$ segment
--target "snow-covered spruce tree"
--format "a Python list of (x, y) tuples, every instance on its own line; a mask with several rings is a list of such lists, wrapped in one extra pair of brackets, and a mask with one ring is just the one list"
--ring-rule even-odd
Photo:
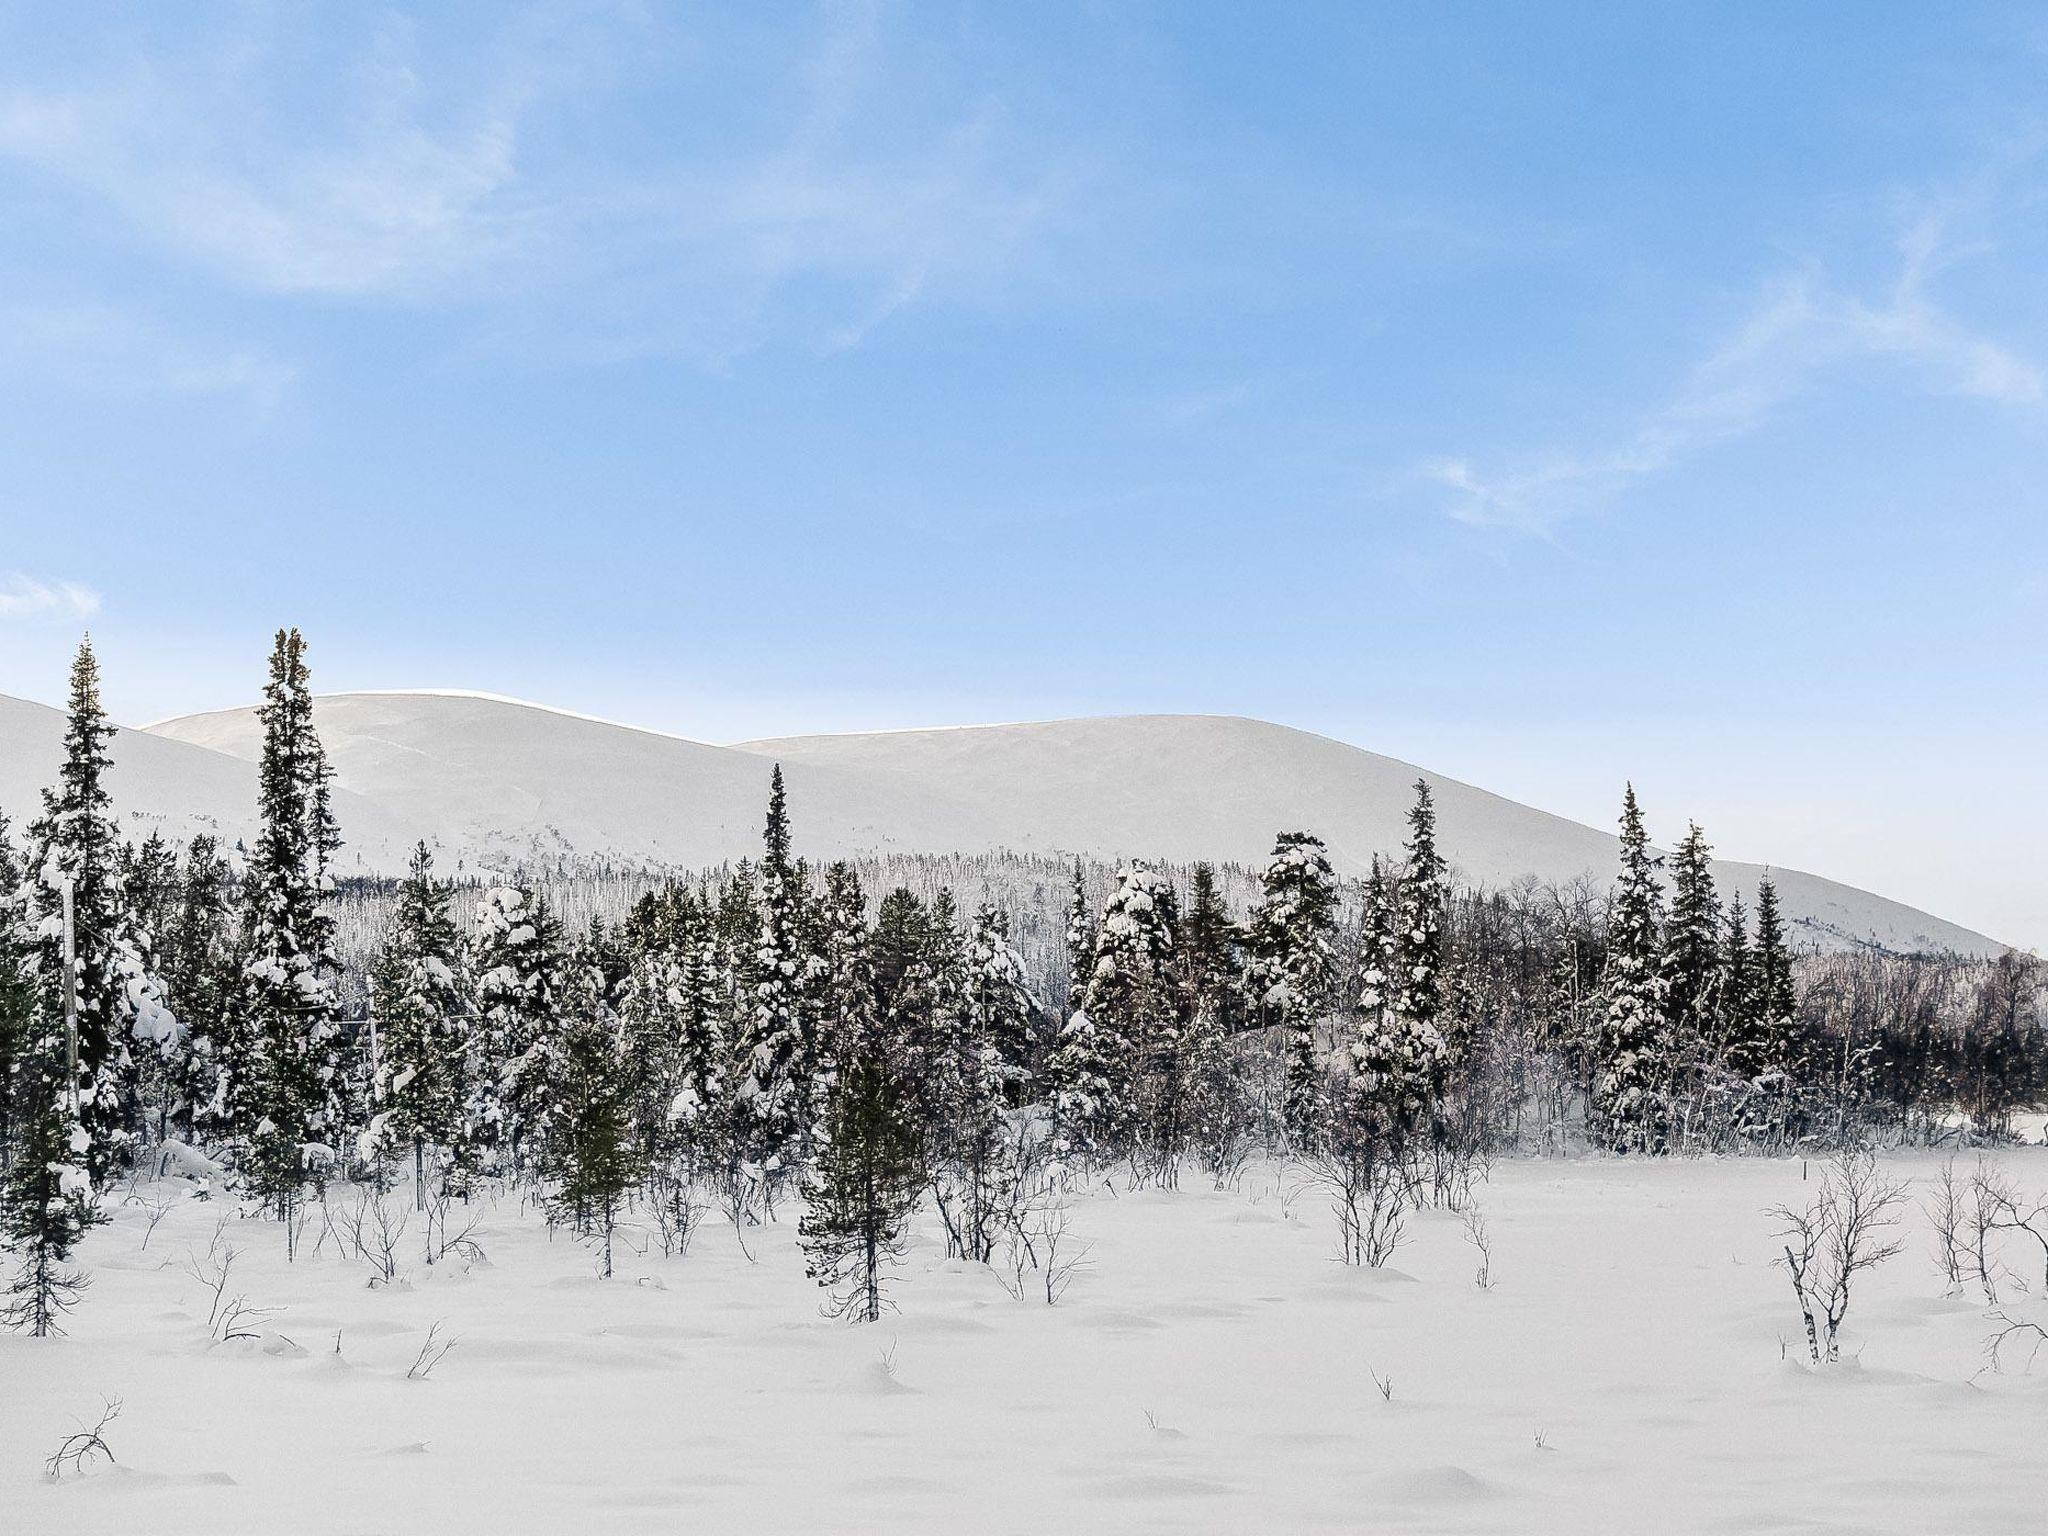
[(1694, 822), (1670, 861), (1671, 897), (1661, 960), (1665, 1051), (1682, 1089), (1696, 1083), (1712, 1053), (1722, 976), (1721, 913), (1711, 869), (1711, 850)]
[(1145, 1055), (1159, 1048), (1161, 1031), (1172, 1029), (1167, 967), (1174, 946), (1172, 889), (1162, 875), (1133, 862), (1122, 867), (1100, 923), (1082, 1005), (1067, 1021), (1048, 1060), (1047, 1073), (1055, 1131), (1054, 1148), (1059, 1157), (1116, 1155), (1128, 1149), (1138, 1129), (1138, 1077)]
[(1238, 1028), (1244, 1011), (1245, 957), (1246, 935), (1229, 916), (1211, 865), (1197, 862), (1191, 873), (1190, 897), (1182, 935), (1191, 985), (1198, 1004), (1213, 1014), (1218, 1034), (1226, 1037)]
[(478, 905), (475, 920), (475, 1020), (469, 1077), (471, 1097), (467, 1120), (479, 1152), (497, 1172), (515, 1173), (531, 1166), (543, 1136), (550, 1099), (550, 1074), (554, 1051), (552, 1028), (564, 1004), (568, 968), (562, 931), (544, 896), (524, 887), (499, 886), (487, 890)]
[(825, 1117), (826, 1135), (801, 1185), (805, 1208), (799, 1224), (799, 1241), (805, 1255), (807, 1274), (830, 1293), (827, 1314), (854, 1321), (877, 1321), (886, 1305), (885, 1272), (900, 1254), (906, 1222), (918, 1203), (925, 1181), (921, 1137), (906, 1111), (908, 1096), (882, 1030), (863, 1030), (845, 1045)]
[(166, 1006), (183, 1027), (181, 1046), (162, 1053), (163, 1069), (157, 1139), (193, 1140), (200, 1136), (203, 1112), (211, 1105), (218, 1079), (214, 1059), (234, 1016), (239, 974), (233, 919), (235, 897), (231, 870), (215, 838), (202, 834), (191, 840), (179, 868), (176, 895), (165, 926), (158, 932), (157, 963)]
[(89, 1228), (104, 1219), (87, 1166), (88, 1133), (81, 1123), (83, 1103), (73, 1110), (77, 1085), (68, 1072), (68, 1045), (62, 1015), (39, 1007), (32, 1016), (31, 1033), (14, 1065), (15, 1153), (0, 1191), (0, 1231), (17, 1266), (0, 1303), (0, 1324), (41, 1337), (60, 1331), (60, 1318), (73, 1306), (84, 1281), (69, 1266), (74, 1247)]
[(843, 1040), (850, 1039), (873, 1013), (875, 988), (865, 892), (854, 866), (842, 861), (828, 866), (814, 926), (820, 961), (815, 989), (817, 1016), (816, 1078), (811, 1099), (820, 1114), (827, 1100)]
[(1076, 859), (1073, 870), (1065, 933), (1069, 977), (1066, 1013), (1070, 1015), (1082, 1009), (1092, 971), (1097, 936), (1094, 912), (1088, 893), (1084, 868), (1080, 860)]
[(554, 1027), (560, 1038), (549, 1073), (550, 1102), (545, 1141), (545, 1170), (553, 1182), (549, 1200), (552, 1218), (570, 1222), (578, 1234), (599, 1242), (602, 1275), (612, 1276), (614, 1239), (627, 1196), (645, 1169), (636, 1155), (632, 1125), (632, 1094), (619, 1019), (606, 996), (606, 969), (601, 955), (579, 954), (563, 1012)]
[[(1017, 1171), (1008, 1136), (1005, 1109), (1016, 1079), (1016, 1041), (1025, 1034), (1029, 1005), (1021, 986), (1021, 962), (1009, 945), (1007, 923), (997, 910), (987, 905), (978, 910), (964, 956), (964, 975), (956, 997), (948, 986), (935, 994), (939, 1007), (929, 1026), (937, 1044), (931, 1076), (938, 1087), (928, 1132), (935, 1198), (948, 1235), (949, 1252), (979, 1263), (993, 1256), (1002, 1214), (1011, 1208)], [(948, 968), (942, 956), (938, 973)]]
[(1322, 840), (1304, 832), (1278, 833), (1273, 853), (1261, 877), (1261, 897), (1249, 920), (1252, 986), (1260, 1022), (1279, 1029), (1286, 1044), (1286, 1091), (1284, 1121), (1290, 1142), (1297, 1147), (1312, 1145), (1321, 1131), (1328, 1109), (1318, 1031), (1335, 977), (1334, 930), (1335, 880)]
[(1012, 943), (1008, 915), (986, 902), (976, 912), (966, 951), (966, 1006), (974, 1020), (975, 1033), (992, 1045), (1003, 1085), (1004, 1102), (1019, 1105), (1027, 1100), (1037, 1054), (1033, 1025), (1035, 1009), (1026, 980), (1024, 961)]
[(1740, 1015), (1730, 1021), (1729, 1068), (1751, 1084), (1751, 1130), (1764, 1140), (1780, 1141), (1796, 1132), (1805, 1073), (1790, 953), (1787, 949), (1780, 906), (1774, 883), (1767, 874), (1759, 879), (1754, 945), (1750, 957), (1750, 975)]
[(1664, 1096), (1668, 1076), (1663, 1049), (1664, 984), (1661, 969), (1661, 894), (1640, 811), (1631, 784), (1626, 789), (1621, 825), (1621, 870), (1610, 903), (1605, 999), (1596, 1048), (1593, 1117), (1595, 1135), (1615, 1151), (1661, 1151), (1665, 1143), (1667, 1117)]
[(1416, 800), (1408, 816), (1410, 831), (1396, 917), (1392, 1009), (1411, 1034), (1428, 1043), (1433, 1059), (1434, 1089), (1441, 1091), (1445, 1074), (1457, 1064), (1463, 1042), (1452, 1039), (1445, 1015), (1445, 923), (1448, 894), (1447, 868), (1436, 844), (1436, 824), (1432, 796), (1425, 780), (1415, 782)]
[(0, 812), (0, 1178), (10, 1169), (21, 1125), (22, 1096), (29, 1076), (23, 1066), (31, 1039), (36, 993), (33, 939), (23, 924), (16, 897), (22, 886), (22, 870), (11, 839), (6, 815)]
[(1714, 1036), (1718, 1057), (1723, 1067), (1739, 1077), (1749, 1077), (1746, 1059), (1757, 1008), (1756, 967), (1749, 935), (1747, 911), (1739, 890), (1732, 893), (1723, 919), (1719, 965), (1719, 982), (1716, 990)]
[(801, 1158), (812, 1127), (810, 1095), (816, 1056), (804, 939), (807, 898), (803, 868), (793, 860), (783, 779), (779, 763), (773, 770), (762, 861), (758, 937), (749, 974), (750, 1006), (744, 1024), (739, 1104), (750, 1123), (750, 1152), (772, 1185), (781, 1181)]
[(381, 1157), (390, 1149), (410, 1153), (416, 1208), (425, 1208), (428, 1147), (457, 1162), (467, 1159), (464, 1132), (469, 1099), (468, 1066), (471, 989), (464, 976), (460, 933), (450, 910), (454, 887), (434, 878), (431, 855), (423, 841), (414, 850), (405, 880), (400, 884), (385, 946), (372, 975), (372, 1003), (379, 1047), (372, 1089), (373, 1118), (364, 1139), (366, 1156)]
[(259, 719), (264, 730), (258, 777), (261, 830), (245, 880), (245, 957), (239, 1003), (254, 1050), (253, 1110), (244, 1173), (252, 1192), (288, 1221), (311, 1168), (332, 1158), (340, 1132), (342, 1094), (332, 921), (324, 909), (328, 861), (338, 841), (327, 805), (327, 767), (314, 730), (312, 697), (303, 641), (296, 629), (277, 633)]
[(64, 1038), (63, 887), (68, 879), (73, 890), (76, 967), (78, 1164), (95, 1186), (127, 1164), (142, 1124), (133, 1041), (167, 1039), (176, 1027), (161, 1001), (161, 989), (146, 965), (147, 939), (135, 927), (123, 884), (118, 836), (104, 779), (109, 766), (108, 743), (115, 732), (100, 706), (98, 665), (89, 640), (82, 643), (71, 670), (65, 755), (57, 784), (44, 791), (42, 813), (29, 829), (27, 863), (17, 900), (33, 929), (38, 1037), (52, 1027)]

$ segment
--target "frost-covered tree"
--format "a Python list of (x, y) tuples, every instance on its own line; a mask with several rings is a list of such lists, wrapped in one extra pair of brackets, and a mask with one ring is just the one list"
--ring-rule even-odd
[(1718, 986), (1715, 999), (1716, 1041), (1722, 1065), (1740, 1076), (1749, 1075), (1742, 1060), (1757, 1012), (1756, 963), (1750, 941), (1747, 911), (1740, 892), (1732, 892), (1722, 925)]
[(213, 1059), (234, 1019), (239, 970), (233, 921), (235, 894), (231, 868), (214, 837), (200, 834), (188, 846), (178, 870), (176, 892), (155, 951), (165, 1004), (184, 1028), (180, 1045), (159, 1051), (162, 1079), (159, 1090), (157, 1137), (191, 1139), (200, 1135), (202, 1114), (215, 1097), (218, 1076)]
[(1243, 1012), (1246, 965), (1244, 953), (1246, 935), (1229, 916), (1211, 864), (1198, 862), (1191, 871), (1189, 904), (1183, 927), (1183, 943), (1191, 984), (1198, 1004), (1212, 1013), (1218, 1034), (1225, 1037), (1236, 1030)]
[(810, 1095), (817, 1062), (809, 992), (810, 971), (804, 950), (807, 898), (803, 868), (792, 859), (789, 823), (781, 768), (773, 770), (760, 874), (759, 929), (748, 977), (749, 1005), (743, 1037), (739, 1105), (750, 1123), (751, 1154), (772, 1174), (785, 1173), (800, 1156), (812, 1123)]
[(1069, 979), (1066, 1012), (1070, 1015), (1082, 1009), (1092, 969), (1097, 936), (1094, 912), (1089, 896), (1084, 868), (1078, 858), (1074, 864), (1064, 937), (1069, 965)]
[(1171, 885), (1156, 871), (1135, 863), (1123, 866), (1101, 920), (1082, 1004), (1063, 1026), (1047, 1064), (1056, 1149), (1063, 1155), (1122, 1151), (1138, 1127), (1138, 1074), (1146, 1056), (1161, 1048), (1163, 1033), (1176, 1029), (1169, 966), (1174, 946), (1175, 903)]
[(956, 996), (948, 986), (935, 993), (939, 1009), (926, 1025), (937, 1047), (929, 1056), (935, 1088), (928, 1131), (935, 1192), (953, 1252), (973, 1261), (988, 1262), (994, 1251), (1001, 1214), (1010, 1207), (1016, 1172), (1007, 1135), (1006, 1105), (1023, 1069), (1016, 1064), (1027, 1027), (1029, 1004), (1021, 985), (1021, 962), (1009, 944), (1007, 922), (994, 907), (980, 908), (965, 947), (963, 979)]
[(1360, 931), (1360, 983), (1356, 1030), (1349, 1047), (1348, 1072), (1339, 1118), (1351, 1143), (1369, 1135), (1390, 1146), (1400, 1146), (1428, 1119), (1438, 1054), (1431, 1039), (1415, 1030), (1397, 1008), (1400, 957), (1398, 897), (1377, 855), (1366, 884)]
[(1261, 1020), (1280, 1029), (1286, 1050), (1286, 1092), (1284, 1116), (1289, 1135), (1297, 1145), (1309, 1145), (1319, 1133), (1328, 1109), (1317, 1030), (1326, 1014), (1336, 971), (1334, 945), (1335, 879), (1322, 840), (1304, 832), (1282, 832), (1261, 878), (1261, 897), (1249, 921), (1253, 988)]
[(79, 1165), (97, 1186), (128, 1161), (141, 1123), (134, 1045), (138, 1038), (156, 1041), (174, 1036), (176, 1024), (162, 1004), (160, 986), (147, 966), (148, 937), (137, 929), (125, 889), (119, 843), (106, 782), (113, 729), (100, 704), (98, 663), (88, 640), (81, 644), (71, 671), (64, 759), (56, 785), (44, 791), (42, 813), (29, 829), (27, 862), (18, 901), (33, 929), (37, 1012), (61, 1031), (64, 1013), (63, 890), (69, 881), (74, 909)]
[(313, 726), (313, 704), (303, 638), (295, 628), (277, 633), (263, 705), (257, 711), (264, 735), (259, 764), (260, 835), (245, 878), (244, 965), (238, 1006), (254, 1053), (246, 1176), (257, 1195), (288, 1218), (314, 1159), (331, 1155), (342, 1128), (342, 1090), (332, 921), (325, 909), (328, 861), (339, 842), (327, 801), (328, 769)]
[(991, 904), (983, 904), (976, 912), (966, 951), (966, 1009), (973, 1021), (974, 1034), (991, 1045), (1007, 1102), (1018, 1103), (1026, 1098), (1036, 1053), (1032, 1036), (1034, 1011), (1022, 959), (1011, 942), (1009, 917)]
[(1664, 983), (1661, 968), (1661, 894), (1639, 807), (1631, 785), (1626, 788), (1621, 825), (1620, 874), (1610, 903), (1604, 1009), (1596, 1045), (1593, 1112), (1598, 1134), (1615, 1151), (1661, 1151), (1665, 1134), (1664, 1091), (1668, 1076), (1663, 1050)]
[(632, 1121), (632, 1092), (619, 1017), (608, 999), (604, 957), (584, 952), (577, 957), (563, 1012), (553, 1026), (559, 1038), (549, 1070), (550, 1107), (545, 1144), (545, 1171), (554, 1183), (548, 1202), (553, 1215), (599, 1243), (603, 1276), (613, 1275), (614, 1239), (627, 1196), (645, 1168), (635, 1151)]
[(431, 855), (423, 841), (413, 851), (406, 879), (400, 885), (386, 943), (373, 972), (372, 1008), (378, 1032), (378, 1054), (372, 1086), (373, 1117), (365, 1139), (370, 1156), (395, 1148), (410, 1151), (416, 1204), (425, 1207), (427, 1149), (433, 1146), (457, 1161), (467, 1160), (465, 1129), (469, 1102), (469, 1025), (472, 991), (465, 977), (460, 933), (450, 909), (454, 887), (435, 878)]
[(78, 1085), (69, 1073), (67, 1039), (61, 1015), (38, 1009), (33, 1019), (32, 1032), (14, 1066), (16, 1127), (14, 1156), (0, 1190), (0, 1231), (17, 1266), (0, 1302), (0, 1324), (41, 1337), (60, 1330), (60, 1317), (71, 1308), (84, 1282), (69, 1266), (74, 1247), (89, 1228), (104, 1219), (88, 1168), (88, 1133), (81, 1124), (83, 1104), (73, 1105)]
[(1723, 938), (1720, 908), (1711, 869), (1711, 850), (1695, 822), (1670, 860), (1671, 898), (1662, 951), (1663, 1011), (1667, 1049), (1682, 1060), (1703, 1061), (1714, 1033), (1722, 980)]
[(1416, 799), (1408, 817), (1410, 830), (1395, 922), (1391, 1008), (1410, 1033), (1426, 1043), (1433, 1057), (1432, 1073), (1438, 1088), (1459, 1054), (1458, 1043), (1451, 1039), (1445, 1015), (1445, 928), (1448, 893), (1447, 867), (1437, 847), (1435, 811), (1427, 781), (1415, 782)]
[(515, 1170), (530, 1163), (545, 1134), (550, 1103), (554, 1043), (551, 1031), (564, 1006), (569, 976), (563, 932), (545, 897), (523, 887), (498, 886), (487, 890), (478, 905), (475, 920), (475, 976), (476, 1004), (467, 1121), (478, 1146), (503, 1171)]
[(17, 896), (22, 887), (22, 870), (11, 839), (6, 815), (0, 812), (0, 1178), (8, 1171), (21, 1125), (27, 1073), (23, 1067), (32, 1037), (36, 996), (34, 940), (21, 919)]
[(807, 1274), (830, 1293), (828, 1313), (848, 1320), (876, 1322), (887, 1304), (884, 1277), (900, 1253), (907, 1221), (917, 1204), (925, 1179), (920, 1135), (907, 1112), (909, 1094), (878, 1030), (847, 1042), (827, 1108), (825, 1138), (801, 1186), (805, 1208), (799, 1224), (799, 1242), (805, 1255)]
[(875, 986), (865, 892), (852, 865), (838, 861), (827, 868), (815, 926), (820, 962), (815, 990), (817, 1013), (817, 1079), (813, 1092), (813, 1102), (823, 1110), (843, 1042), (853, 1037), (873, 1015)]
[(1790, 953), (1775, 884), (1767, 874), (1758, 880), (1755, 951), (1756, 1010), (1759, 1030), (1765, 1043), (1759, 1053), (1760, 1070), (1784, 1069), (1789, 1063), (1796, 1024), (1797, 999)]

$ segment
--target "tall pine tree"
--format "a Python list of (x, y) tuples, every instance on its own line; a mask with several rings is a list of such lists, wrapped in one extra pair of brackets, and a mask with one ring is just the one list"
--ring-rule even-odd
[(1664, 1142), (1666, 1073), (1662, 1047), (1664, 985), (1660, 962), (1662, 941), (1661, 894), (1640, 811), (1631, 785), (1626, 788), (1621, 827), (1621, 866), (1610, 909), (1604, 1014), (1598, 1026), (1593, 1109), (1596, 1134), (1616, 1151), (1661, 1151)]
[(246, 1169), (253, 1191), (287, 1217), (322, 1146), (330, 1157), (343, 1130), (333, 922), (325, 909), (327, 866), (338, 839), (327, 803), (328, 769), (314, 729), (312, 696), (303, 639), (295, 628), (277, 633), (263, 705), (257, 711), (264, 732), (259, 768), (260, 834), (245, 882), (245, 955), (240, 1005), (254, 1054), (253, 1124)]

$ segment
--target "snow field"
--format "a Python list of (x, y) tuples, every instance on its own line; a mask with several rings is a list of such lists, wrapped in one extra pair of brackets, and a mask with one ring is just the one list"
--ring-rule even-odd
[[(945, 1259), (934, 1219), (924, 1219), (892, 1289), (899, 1312), (872, 1327), (826, 1321), (795, 1246), (795, 1207), (740, 1246), (710, 1218), (685, 1258), (621, 1248), (616, 1279), (596, 1279), (593, 1253), (507, 1196), (483, 1215), (484, 1263), (421, 1263), (419, 1217), (406, 1232), (399, 1284), (372, 1287), (369, 1266), (325, 1247), (288, 1264), (278, 1225), (149, 1185), (80, 1251), (94, 1282), (63, 1341), (0, 1337), (0, 1531), (27, 1533), (731, 1532), (1368, 1531), (1408, 1532), (1907, 1531), (2032, 1529), (2048, 1500), (2048, 1360), (1985, 1371), (1983, 1298), (1945, 1295), (1921, 1196), (1938, 1158), (1888, 1158), (1887, 1171), (1916, 1181), (1905, 1251), (1858, 1290), (1843, 1367), (1808, 1371), (1765, 1207), (1811, 1198), (1799, 1161), (1507, 1161), (1476, 1194), (1492, 1233), (1494, 1285), (1482, 1291), (1460, 1216), (1426, 1211), (1387, 1270), (1341, 1267), (1323, 1194), (1281, 1169), (1255, 1167), (1238, 1191), (1091, 1191), (1072, 1206), (1088, 1261), (1059, 1305), (1011, 1298), (994, 1271)], [(211, 1343), (206, 1292), (184, 1265), (205, 1256), (222, 1216), (237, 1257), (227, 1291), (275, 1311), (251, 1339)], [(108, 1435), (119, 1465), (52, 1485), (40, 1463), (104, 1395), (125, 1402)], [(2034, 1255), (2014, 1244), (2008, 1310), (2046, 1319)], [(2021, 1149), (2000, 1158), (2024, 1189), (2048, 1194), (2048, 1153)], [(424, 1380), (407, 1377), (433, 1324), (456, 1344)], [(151, 1200), (177, 1196), (143, 1247)]]

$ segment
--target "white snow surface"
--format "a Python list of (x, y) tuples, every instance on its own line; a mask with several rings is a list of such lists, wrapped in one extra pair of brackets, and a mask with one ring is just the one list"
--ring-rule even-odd
[[(1764, 1208), (1813, 1196), (1798, 1160), (1499, 1162), (1477, 1194), (1492, 1232), (1494, 1285), (1482, 1291), (1458, 1216), (1426, 1212), (1385, 1271), (1341, 1267), (1324, 1198), (1269, 1168), (1253, 1168), (1240, 1191), (1088, 1193), (1072, 1210), (1090, 1262), (1059, 1305), (1011, 1299), (988, 1269), (947, 1259), (928, 1215), (891, 1286), (898, 1310), (874, 1326), (826, 1321), (794, 1244), (794, 1212), (752, 1236), (753, 1263), (715, 1223), (678, 1259), (633, 1233), (611, 1281), (595, 1277), (592, 1252), (504, 1201), (484, 1212), (484, 1263), (421, 1263), (414, 1217), (397, 1285), (371, 1287), (369, 1267), (326, 1244), (288, 1264), (277, 1224), (150, 1185), (80, 1249), (94, 1280), (62, 1341), (0, 1336), (0, 1530), (73, 1536), (742, 1531), (751, 1533), (1370, 1532), (1573, 1533), (2030, 1531), (2048, 1498), (2039, 1429), (2048, 1411), (2048, 1362), (1986, 1370), (1983, 1299), (1944, 1293), (1925, 1214), (1911, 1210), (1904, 1252), (1857, 1286), (1842, 1365), (1816, 1372), (1797, 1362), (1799, 1326)], [(209, 1342), (207, 1296), (184, 1263), (206, 1253), (222, 1216), (237, 1258), (230, 1292), (274, 1311), (247, 1341)], [(107, 1433), (118, 1463), (53, 1485), (40, 1463), (105, 1396), (126, 1405)], [(2048, 1153), (2000, 1154), (2024, 1188), (2048, 1193)], [(424, 1381), (406, 1379), (434, 1323), (455, 1346)], [(1936, 1159), (1887, 1159), (1924, 1189)], [(2038, 1255), (2012, 1248), (2014, 1272), (2038, 1282)], [(152, 1200), (178, 1198), (143, 1248)], [(2015, 1315), (2048, 1316), (2014, 1285)]]
[[(1326, 840), (1339, 873), (1362, 874), (1374, 853), (1398, 854), (1418, 776), (1433, 786), (1443, 849), (1465, 879), (1500, 886), (1526, 875), (1553, 882), (1611, 879), (1617, 847), (1614, 836), (1402, 762), (1303, 731), (1232, 716), (1136, 716), (793, 738), (714, 746), (485, 695), (438, 693), (352, 693), (319, 697), (314, 720), (345, 790), (342, 823), (360, 861), (384, 857), (382, 837), (358, 838), (353, 821), (366, 803), (456, 855), (485, 863), (580, 855), (640, 866), (698, 867), (758, 853), (769, 761), (783, 763), (799, 847), (813, 859), (865, 852), (1026, 853), (1264, 863), (1278, 830), (1310, 830)], [(1888, 948), (1998, 953), (2001, 943), (1893, 900), (1794, 870), (1774, 870), (1787, 915), (1826, 946), (1871, 940)], [(253, 710), (240, 709), (158, 722), (149, 734), (253, 762), (261, 739)], [(1717, 879), (1753, 898), (1758, 866), (1720, 862)], [(1669, 807), (1660, 824), (1676, 832), (1684, 808)]]

